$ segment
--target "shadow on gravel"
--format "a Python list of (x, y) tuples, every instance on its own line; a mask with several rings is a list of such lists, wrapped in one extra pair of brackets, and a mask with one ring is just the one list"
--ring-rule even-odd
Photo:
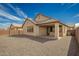
[(45, 36), (41, 37), (43, 36), (37, 36), (25, 35), (12, 35), (9, 37), (15, 37), (24, 38), (28, 38), (32, 40), (37, 41), (41, 43), (47, 42), (48, 41), (57, 40), (57, 39), (53, 37), (54, 38), (48, 37), (43, 37)]
[(78, 44), (75, 38), (73, 37), (72, 36), (70, 43), (68, 52), (68, 56), (77, 56), (78, 50)]

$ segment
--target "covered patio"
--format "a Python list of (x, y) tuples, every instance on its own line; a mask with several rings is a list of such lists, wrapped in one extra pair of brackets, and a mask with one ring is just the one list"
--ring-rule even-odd
[(57, 38), (61, 37), (66, 36), (67, 28), (65, 25), (58, 23), (54, 23), (53, 22), (49, 23), (39, 24), (39, 31), (40, 35), (49, 36), (56, 37)]

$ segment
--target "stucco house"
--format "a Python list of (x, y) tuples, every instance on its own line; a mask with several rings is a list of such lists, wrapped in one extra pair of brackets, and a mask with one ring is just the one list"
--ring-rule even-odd
[(9, 31), (9, 35), (14, 35), (23, 34), (23, 31), (22, 24), (11, 24), (10, 27)]
[[(46, 16), (41, 14), (38, 14), (35, 18), (34, 20), (30, 19), (31, 18), (26, 18), (26, 19), (23, 24), (20, 28), (23, 30), (23, 34), (27, 35), (38, 36), (50, 36), (58, 38), (61, 37), (66, 36), (67, 32), (67, 30), (72, 30), (73, 28), (65, 24), (64, 24), (57, 20)], [(12, 24), (10, 27), (10, 31), (11, 33)], [(15, 28), (17, 28), (16, 26)]]

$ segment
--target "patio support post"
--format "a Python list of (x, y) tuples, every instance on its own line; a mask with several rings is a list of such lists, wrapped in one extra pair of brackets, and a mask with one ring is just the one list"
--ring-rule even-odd
[(67, 34), (67, 27), (65, 27), (65, 37)]
[(55, 36), (58, 40), (59, 36), (59, 23), (55, 23)]
[(34, 32), (35, 34), (33, 35), (38, 36), (40, 35), (39, 30), (39, 26), (35, 26), (34, 28)]
[(62, 36), (65, 36), (65, 28), (63, 24), (62, 27)]
[(62, 26), (63, 31), (61, 32), (63, 32), (63, 36), (66, 36), (67, 32), (67, 27), (66, 26)]

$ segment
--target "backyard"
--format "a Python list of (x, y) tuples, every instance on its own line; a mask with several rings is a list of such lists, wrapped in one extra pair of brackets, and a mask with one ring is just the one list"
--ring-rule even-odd
[(74, 42), (74, 38), (73, 40), (71, 36), (65, 37), (59, 40), (53, 39), (47, 39), (35, 37), (27, 36), (11, 36), (3, 35), (5, 36), (0, 36), (0, 55), (3, 56), (37, 56), (35, 55), (42, 56), (55, 56), (53, 55), (57, 56), (61, 55), (59, 56), (65, 55), (63, 56), (72, 55), (76, 55), (77, 49), (77, 45), (75, 41)]

